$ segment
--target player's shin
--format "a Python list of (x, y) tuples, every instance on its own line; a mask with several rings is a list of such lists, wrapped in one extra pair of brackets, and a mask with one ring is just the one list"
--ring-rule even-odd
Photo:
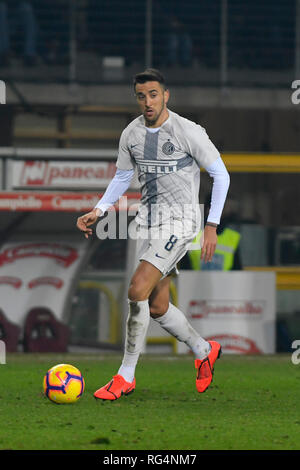
[(191, 326), (183, 312), (180, 311), (177, 307), (170, 303), (167, 312), (163, 315), (155, 319), (161, 326), (163, 328), (173, 336), (180, 341), (183, 342), (189, 346), (197, 359), (204, 359), (208, 354), (210, 350), (210, 344), (198, 334), (198, 332)]
[(143, 348), (146, 334), (149, 325), (150, 317), (149, 304), (148, 300), (140, 301), (134, 301), (128, 300), (129, 308), (129, 312), (126, 325), (125, 349), (122, 364), (118, 372), (128, 382), (132, 382), (134, 378), (135, 368), (140, 354)]

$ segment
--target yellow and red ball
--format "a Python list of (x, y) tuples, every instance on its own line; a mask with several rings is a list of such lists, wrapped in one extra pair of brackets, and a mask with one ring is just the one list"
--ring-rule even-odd
[(43, 389), (45, 396), (49, 398), (52, 401), (59, 404), (67, 404), (74, 403), (79, 400), (83, 393), (85, 385), (85, 383), (81, 373), (77, 368), (69, 364), (58, 364), (49, 369), (44, 378), (43, 383)]

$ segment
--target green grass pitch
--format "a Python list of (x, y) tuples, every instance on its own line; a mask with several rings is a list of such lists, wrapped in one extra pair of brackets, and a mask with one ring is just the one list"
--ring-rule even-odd
[[(155, 356), (141, 356), (136, 375), (137, 387), (134, 393), (115, 402), (105, 402), (93, 399), (93, 392), (110, 380), (120, 365), (121, 357), (116, 355), (90, 354), (69, 354), (65, 355), (51, 354), (8, 354), (5, 365), (0, 366), (0, 449), (24, 450), (224, 450), (300, 450), (300, 409), (299, 404), (300, 366), (292, 364), (290, 355), (258, 356), (242, 356), (224, 355), (216, 363), (213, 383), (205, 393), (198, 394), (195, 387), (195, 370), (192, 357)], [(56, 405), (42, 395), (42, 380), (48, 369), (57, 363), (71, 363), (82, 371), (86, 383), (85, 392), (77, 403), (70, 405)]]

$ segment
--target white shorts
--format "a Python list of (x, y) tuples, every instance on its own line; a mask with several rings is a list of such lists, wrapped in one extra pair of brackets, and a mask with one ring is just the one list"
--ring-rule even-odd
[(178, 271), (176, 265), (186, 253), (189, 245), (195, 237), (197, 232), (190, 231), (185, 234), (182, 221), (176, 220), (171, 224), (163, 224), (159, 226), (147, 228), (139, 225), (135, 222), (135, 228), (139, 236), (137, 239), (135, 266), (136, 268), (140, 260), (146, 260), (160, 270), (163, 277), (173, 274), (177, 275)]

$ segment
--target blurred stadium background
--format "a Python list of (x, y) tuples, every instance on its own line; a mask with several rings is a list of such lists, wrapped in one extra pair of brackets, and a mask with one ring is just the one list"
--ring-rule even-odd
[[(231, 175), (231, 185), (224, 213), (231, 216), (231, 226), (241, 234), (239, 249), (240, 264), (238, 271), (225, 273), (235, 294), (240, 285), (235, 283), (237, 273), (251, 273), (254, 286), (262, 273), (275, 284), (264, 301), (253, 288), (252, 297), (237, 295), (236, 301), (260, 303), (258, 330), (252, 331), (255, 321), (249, 311), (239, 316), (231, 310), (228, 317), (234, 326), (239, 322), (243, 338), (260, 333), (260, 325), (272, 332), (271, 352), (290, 352), (293, 340), (300, 338), (300, 234), (299, 211), (300, 132), (299, 106), (291, 101), (293, 80), (300, 79), (300, 0), (253, 0), (249, 3), (238, 0), (129, 0), (125, 2), (118, 0), (0, 0), (0, 78), (6, 84), (6, 104), (0, 106), (0, 241), (0, 338), (6, 342), (7, 350), (48, 351), (79, 350), (84, 347), (122, 351), (125, 299), (132, 254), (126, 239), (100, 241), (96, 236), (86, 242), (76, 228), (76, 218), (93, 207), (114, 174), (118, 142), (121, 131), (138, 114), (131, 83), (134, 74), (149, 66), (160, 68), (165, 75), (171, 91), (170, 108), (202, 125), (220, 151)], [(148, 338), (147, 347), (151, 352), (177, 352), (177, 344), (153, 331)], [(210, 191), (211, 183), (203, 171), (200, 200), (204, 204)], [(178, 285), (175, 280), (172, 289), (173, 302), (182, 302)], [(136, 202), (138, 188), (134, 182), (129, 193)], [(199, 299), (188, 298), (190, 308), (200, 303)], [(264, 306), (270, 301), (268, 316), (265, 322)], [(202, 273), (192, 272), (196, 285)], [(248, 351), (228, 346), (228, 352)], [(210, 320), (217, 329), (216, 312)], [(204, 314), (198, 313), (199, 329)]]

